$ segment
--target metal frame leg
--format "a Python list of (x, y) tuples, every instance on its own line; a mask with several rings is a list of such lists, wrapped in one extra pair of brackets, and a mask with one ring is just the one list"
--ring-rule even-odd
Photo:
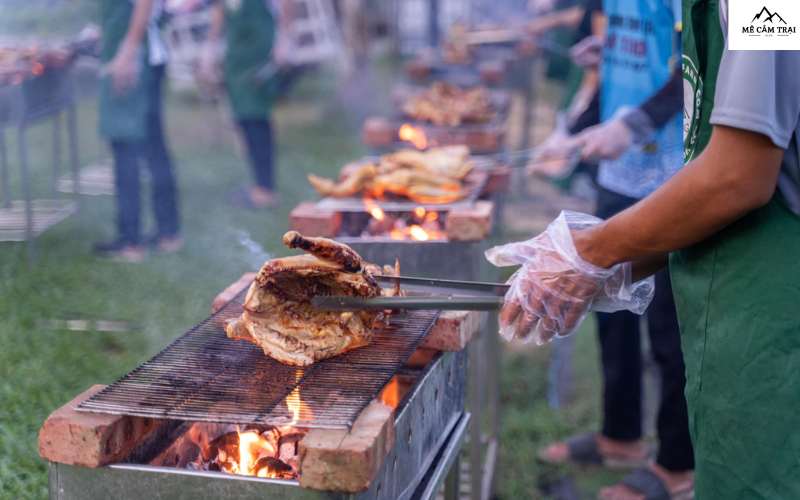
[(5, 137), (5, 129), (0, 126), (0, 196), (2, 196), (3, 208), (10, 208), (11, 204), (10, 185), (8, 162), (8, 158)]
[(483, 423), (483, 413), (482, 394), (485, 389), (485, 382), (481, 376), (483, 372), (481, 359), (484, 355), (482, 345), (485, 332), (481, 332), (480, 337), (472, 342), (469, 347), (468, 384), (469, 410), (472, 414), (472, 419), (470, 424), (468, 454), (470, 469), (470, 497), (474, 500), (481, 500), (484, 450), (482, 429)]
[(61, 113), (59, 112), (52, 116), (52, 134), (52, 159), (53, 163), (52, 180), (52, 190), (54, 193), (57, 191), (62, 159), (61, 134)]
[(29, 263), (33, 259), (35, 248), (34, 250), (33, 233), (34, 233), (31, 182), (28, 161), (28, 156), (26, 135), (27, 123), (21, 123), (18, 127), (18, 139), (21, 181), (24, 198), (26, 223), (25, 226), (25, 238), (27, 243)]
[(80, 201), (80, 178), (79, 165), (78, 138), (77, 109), (75, 103), (73, 102), (68, 105), (66, 110), (67, 120), (67, 130), (69, 146), (69, 152), (73, 189), (73, 197), (76, 201)]

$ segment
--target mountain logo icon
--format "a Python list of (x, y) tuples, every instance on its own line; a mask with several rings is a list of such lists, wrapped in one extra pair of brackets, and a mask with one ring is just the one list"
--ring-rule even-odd
[(756, 14), (752, 20), (751, 24), (757, 22), (755, 21), (761, 20), (763, 24), (767, 22), (774, 23), (776, 20), (784, 24), (787, 24), (785, 20), (777, 12), (771, 12), (765, 5), (758, 14)]

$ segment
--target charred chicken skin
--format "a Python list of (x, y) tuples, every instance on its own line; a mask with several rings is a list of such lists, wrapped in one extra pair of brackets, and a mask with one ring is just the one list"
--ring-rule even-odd
[(309, 303), (316, 295), (336, 295), (374, 297), (381, 295), (381, 289), (370, 273), (365, 269), (361, 257), (349, 247), (329, 239), (305, 237), (291, 230), (283, 238), (284, 243), (291, 248), (305, 249), (309, 254), (270, 260), (263, 265), (247, 293), (242, 316), (228, 323), (226, 330), (228, 337), (252, 342), (262, 348), (265, 354), (287, 365), (305, 366), (368, 344), (371, 339), (373, 326), (383, 314), (372, 311), (347, 312), (319, 311)]

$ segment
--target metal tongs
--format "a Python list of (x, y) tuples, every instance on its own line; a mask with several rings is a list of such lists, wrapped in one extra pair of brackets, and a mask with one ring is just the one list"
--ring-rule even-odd
[(509, 288), (507, 284), (466, 281), (433, 279), (417, 277), (376, 275), (375, 278), (380, 282), (406, 285), (403, 290), (411, 295), (394, 297), (379, 297), (371, 298), (344, 296), (316, 296), (310, 301), (314, 307), (325, 310), (345, 311), (364, 310), (395, 310), (399, 309), (434, 310), (485, 311), (498, 310), (502, 307), (505, 295)]

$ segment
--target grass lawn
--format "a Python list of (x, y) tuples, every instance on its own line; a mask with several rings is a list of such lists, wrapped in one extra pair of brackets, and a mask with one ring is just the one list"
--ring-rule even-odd
[[(359, 122), (354, 117), (353, 96), (337, 99), (335, 75), (321, 71), (306, 77), (276, 111), (279, 177), (283, 206), (272, 212), (251, 212), (230, 208), (228, 194), (247, 181), (249, 173), (216, 109), (173, 94), (168, 101), (168, 131), (178, 171), (186, 248), (175, 256), (153, 256), (145, 264), (129, 265), (103, 261), (90, 256), (91, 243), (113, 235), (114, 206), (112, 197), (83, 197), (80, 214), (46, 233), (37, 242), (37, 259), (28, 267), (23, 244), (0, 243), (0, 433), (0, 499), (46, 498), (47, 492), (46, 464), (37, 457), (36, 443), (37, 430), (48, 413), (94, 383), (110, 383), (162, 348), (167, 342), (203, 318), (215, 293), (247, 270), (256, 269), (268, 256), (284, 254), (279, 238), (286, 229), (288, 212), (298, 201), (314, 197), (304, 177), (309, 172), (332, 175), (342, 163), (366, 153), (359, 143)], [(506, 499), (541, 497), (539, 486), (570, 472), (541, 467), (535, 462), (535, 450), (549, 440), (591, 427), (597, 418), (598, 384), (594, 338), (589, 324), (581, 333), (577, 351), (576, 403), (560, 411), (549, 410), (546, 400), (547, 349), (516, 348), (506, 352), (502, 376), (503, 423), (500, 464), (497, 477), (498, 497)], [(43, 320), (76, 318), (126, 320), (136, 326), (128, 333), (73, 332), (42, 327)], [(48, 196), (50, 128), (40, 126), (30, 135), (37, 196)], [(86, 101), (80, 108), (82, 165), (106, 156), (104, 147), (96, 134), (95, 104)], [(588, 494), (609, 477), (601, 472), (579, 473), (578, 489)], [(358, 103), (360, 113), (382, 104), (363, 96)], [(379, 71), (376, 78), (377, 86), (388, 86), (387, 74)], [(19, 192), (16, 176), (12, 186)]]

